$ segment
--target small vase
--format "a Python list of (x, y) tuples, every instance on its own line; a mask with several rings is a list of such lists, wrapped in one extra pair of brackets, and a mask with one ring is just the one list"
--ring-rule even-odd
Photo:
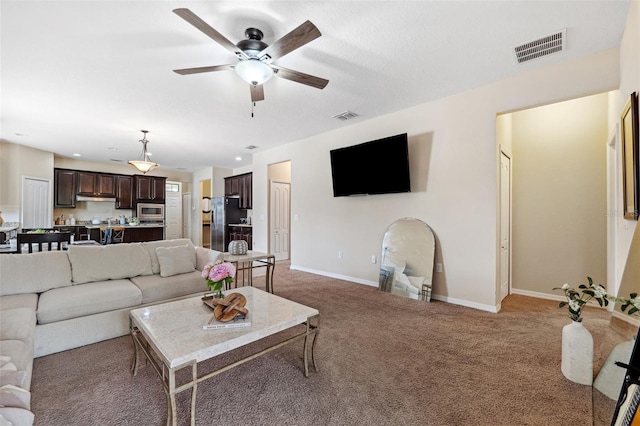
[(576, 383), (587, 385), (592, 385), (593, 381), (593, 338), (590, 332), (583, 326), (582, 322), (573, 321), (562, 328), (562, 348), (561, 371), (566, 378)]

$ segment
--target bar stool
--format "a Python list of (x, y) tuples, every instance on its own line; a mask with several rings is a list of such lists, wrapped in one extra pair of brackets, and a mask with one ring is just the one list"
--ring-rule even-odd
[(100, 227), (100, 243), (103, 245), (122, 243), (124, 242), (124, 238), (125, 228), (123, 227)]

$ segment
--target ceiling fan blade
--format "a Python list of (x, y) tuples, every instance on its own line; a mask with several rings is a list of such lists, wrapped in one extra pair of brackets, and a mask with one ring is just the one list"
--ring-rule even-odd
[(268, 56), (267, 62), (271, 62), (284, 56), (294, 50), (321, 36), (320, 32), (314, 24), (307, 20), (302, 24), (260, 52), (258, 56), (261, 58)]
[(209, 25), (187, 8), (179, 8), (172, 11), (197, 28), (212, 39), (241, 59), (248, 59), (248, 56), (240, 49), (224, 36)]
[(286, 79), (320, 89), (323, 89), (328, 84), (329, 80), (328, 80), (308, 74), (274, 65), (272, 63), (271, 67), (277, 71), (274, 75), (278, 77)]
[(252, 102), (255, 102), (264, 100), (264, 90), (263, 85), (250, 85), (251, 94), (251, 98)]
[(209, 72), (225, 70), (230, 70), (234, 68), (234, 65), (229, 64), (227, 65), (210, 66), (182, 69), (175, 70), (173, 71), (181, 75), (186, 75)]

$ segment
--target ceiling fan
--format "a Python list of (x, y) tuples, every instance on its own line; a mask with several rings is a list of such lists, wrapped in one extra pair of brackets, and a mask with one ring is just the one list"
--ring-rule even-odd
[(256, 28), (248, 28), (245, 32), (246, 39), (234, 44), (187, 8), (180, 8), (172, 11), (178, 15), (235, 55), (240, 60), (236, 64), (218, 65), (174, 70), (177, 74), (185, 75), (234, 69), (241, 78), (250, 84), (251, 100), (255, 102), (264, 100), (264, 93), (263, 84), (274, 75), (289, 80), (316, 88), (322, 89), (328, 84), (328, 80), (273, 64), (273, 62), (300, 47), (321, 36), (320, 32), (315, 25), (308, 20), (269, 46), (262, 40), (263, 32)]

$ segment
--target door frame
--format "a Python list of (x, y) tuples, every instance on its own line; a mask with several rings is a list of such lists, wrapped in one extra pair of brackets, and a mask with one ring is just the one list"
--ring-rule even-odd
[(502, 160), (502, 156), (506, 157), (509, 161), (509, 187), (508, 224), (508, 262), (508, 278), (507, 295), (512, 294), (512, 247), (513, 243), (512, 238), (512, 232), (513, 228), (512, 219), (513, 187), (513, 158), (511, 153), (502, 146), (500, 146), (499, 159), (498, 164), (500, 173), (498, 177), (499, 182), (498, 189), (498, 249), (497, 292), (497, 302), (499, 306), (503, 300), (501, 290), (502, 286), (501, 279), (502, 260), (501, 251), (501, 231), (503, 218), (502, 215), (502, 169), (501, 164)]

